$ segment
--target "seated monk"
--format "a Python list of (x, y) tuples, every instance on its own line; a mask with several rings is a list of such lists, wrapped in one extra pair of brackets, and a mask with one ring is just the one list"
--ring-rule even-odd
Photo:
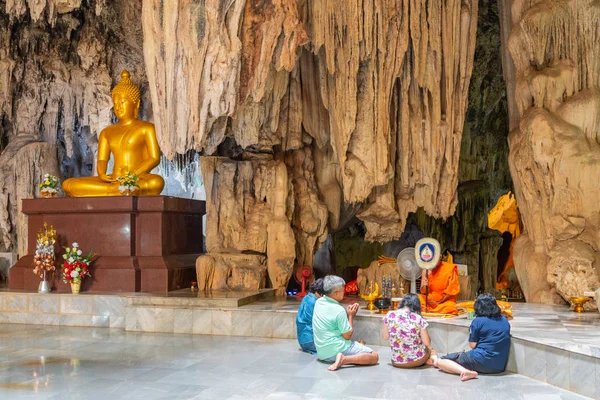
[[(445, 262), (440, 258), (438, 265), (433, 269), (429, 271), (428, 280), (424, 269), (422, 273), (421, 295), (419, 295), (423, 312), (434, 313), (458, 315), (456, 304), (456, 296), (460, 291), (460, 286), (458, 278), (458, 269), (456, 265), (451, 262)], [(427, 287), (429, 287), (427, 306), (426, 309), (425, 298)]]
[[(158, 195), (163, 191), (164, 181), (161, 176), (149, 173), (160, 163), (160, 151), (153, 124), (137, 119), (141, 96), (139, 88), (131, 83), (129, 71), (124, 70), (121, 74), (121, 79), (112, 92), (115, 115), (119, 118), (119, 122), (102, 130), (99, 137), (98, 148), (97, 176), (66, 179), (62, 186), (65, 193), (72, 197), (120, 196), (118, 177), (129, 172), (139, 177), (136, 195)], [(111, 174), (106, 173), (111, 152), (114, 158), (114, 168)]]

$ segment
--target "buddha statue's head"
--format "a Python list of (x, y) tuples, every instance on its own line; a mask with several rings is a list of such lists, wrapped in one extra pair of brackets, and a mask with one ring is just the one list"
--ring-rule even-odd
[(137, 118), (140, 104), (141, 93), (139, 88), (132, 83), (130, 79), (130, 74), (127, 70), (123, 70), (121, 74), (121, 79), (117, 85), (112, 89), (112, 97), (114, 105), (114, 110), (115, 114), (119, 120), (134, 118)]

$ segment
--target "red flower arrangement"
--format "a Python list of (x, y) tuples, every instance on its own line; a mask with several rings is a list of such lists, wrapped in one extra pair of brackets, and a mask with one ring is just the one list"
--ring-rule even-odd
[(65, 260), (63, 267), (63, 279), (65, 283), (69, 283), (73, 281), (81, 281), (85, 277), (92, 277), (89, 270), (89, 266), (86, 262), (77, 261), (73, 263), (69, 263)]
[(79, 248), (77, 243), (73, 243), (71, 248), (66, 247), (64, 256), (63, 254), (64, 262), (62, 268), (62, 278), (65, 283), (77, 283), (82, 281), (86, 277), (91, 277), (89, 267), (95, 255), (91, 251), (87, 256), (82, 256), (82, 252)]

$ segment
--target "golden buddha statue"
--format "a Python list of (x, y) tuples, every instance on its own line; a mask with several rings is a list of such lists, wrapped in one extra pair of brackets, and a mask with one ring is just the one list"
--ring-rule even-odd
[[(149, 172), (158, 165), (160, 160), (160, 151), (153, 124), (137, 119), (140, 103), (141, 94), (139, 88), (131, 82), (129, 72), (125, 69), (121, 74), (121, 79), (112, 91), (114, 110), (119, 122), (102, 130), (99, 137), (98, 145), (97, 176), (90, 177), (72, 178), (65, 180), (62, 186), (65, 193), (72, 197), (120, 196), (118, 177), (129, 173), (137, 175), (139, 188), (134, 194), (139, 195), (158, 195), (162, 192), (165, 180), (160, 176)], [(114, 160), (113, 174), (107, 174), (107, 166), (112, 152)]]

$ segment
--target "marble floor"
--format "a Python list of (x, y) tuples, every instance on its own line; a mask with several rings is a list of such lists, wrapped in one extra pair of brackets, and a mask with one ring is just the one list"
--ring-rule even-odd
[(528, 399), (553, 400), (586, 398), (519, 375), (484, 376), (476, 380), (463, 383), (455, 376), (447, 375), (431, 368), (399, 370), (388, 365), (389, 349), (376, 347), (381, 356), (380, 364), (373, 367), (349, 367), (337, 372), (327, 372), (327, 365), (317, 361), (313, 356), (300, 352), (295, 340), (149, 333), (132, 333), (117, 329), (0, 324), (0, 399), (157, 399), (237, 399), (242, 400), (265, 399), (463, 399)]

